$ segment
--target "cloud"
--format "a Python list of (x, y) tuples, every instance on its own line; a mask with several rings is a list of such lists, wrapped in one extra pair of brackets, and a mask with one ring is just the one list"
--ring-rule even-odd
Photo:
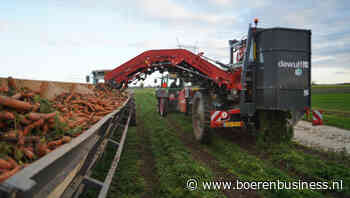
[[(278, 26), (285, 27), (304, 28), (312, 30), (312, 58), (313, 78), (317, 81), (329, 81), (337, 71), (340, 79), (350, 78), (348, 73), (342, 71), (349, 71), (350, 51), (350, 29), (348, 24), (350, 20), (350, 4), (344, 0), (305, 1), (297, 0), (288, 4), (284, 1), (256, 0), (207, 0), (203, 1), (187, 0), (103, 0), (99, 1), (91, 0), (61, 0), (51, 1), (47, 4), (11, 4), (22, 12), (14, 13), (0, 13), (0, 28), (2, 43), (1, 50), (5, 52), (0, 57), (1, 62), (9, 71), (16, 66), (20, 72), (22, 65), (19, 57), (23, 54), (36, 59), (26, 59), (42, 65), (33, 67), (41, 70), (46, 65), (60, 68), (63, 64), (68, 72), (74, 66), (74, 72), (87, 71), (95, 67), (103, 68), (106, 63), (111, 68), (137, 55), (144, 50), (163, 48), (176, 48), (176, 38), (183, 45), (197, 45), (207, 56), (227, 63), (229, 57), (227, 40), (234, 38), (238, 39), (247, 33), (248, 25), (256, 17), (260, 18), (259, 27), (273, 27)], [(58, 69), (56, 74), (51, 76), (63, 79), (69, 78), (76, 79), (75, 75), (70, 77), (65, 73), (60, 78)], [(32, 13), (27, 12), (31, 6), (38, 12)], [(40, 56), (49, 56), (49, 60), (41, 61)], [(46, 77), (43, 72), (39, 74)], [(33, 76), (39, 75), (33, 72)]]

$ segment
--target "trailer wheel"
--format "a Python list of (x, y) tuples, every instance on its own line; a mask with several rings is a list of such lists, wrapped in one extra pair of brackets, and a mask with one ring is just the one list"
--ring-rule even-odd
[(209, 144), (211, 140), (210, 116), (211, 106), (210, 95), (202, 92), (197, 92), (193, 98), (192, 107), (192, 120), (194, 135), (197, 141), (198, 141), (205, 144)]
[(167, 98), (160, 98), (159, 107), (159, 112), (162, 117), (165, 117), (167, 114), (168, 106), (168, 102)]

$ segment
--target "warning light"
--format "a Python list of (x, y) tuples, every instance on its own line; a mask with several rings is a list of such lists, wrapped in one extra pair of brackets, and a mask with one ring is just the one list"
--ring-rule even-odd
[(254, 23), (256, 28), (259, 21), (258, 18), (254, 18)]

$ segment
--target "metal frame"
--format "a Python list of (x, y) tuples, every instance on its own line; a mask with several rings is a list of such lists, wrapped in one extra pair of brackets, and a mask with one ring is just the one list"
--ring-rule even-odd
[(220, 87), (225, 86), (227, 90), (234, 89), (240, 90), (241, 88), (240, 78), (241, 70), (239, 68), (232, 72), (228, 72), (218, 67), (204, 59), (201, 54), (197, 55), (185, 49), (168, 49), (166, 50), (152, 50), (146, 51), (116, 68), (105, 75), (105, 81), (112, 82), (119, 84), (127, 84), (140, 77), (143, 73), (151, 73), (157, 69), (162, 70), (165, 68), (172, 69), (178, 69), (212, 81)]

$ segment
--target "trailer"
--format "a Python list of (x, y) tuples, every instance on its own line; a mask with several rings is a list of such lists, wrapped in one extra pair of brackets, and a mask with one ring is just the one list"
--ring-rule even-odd
[[(249, 25), (248, 32), (245, 38), (241, 40), (229, 40), (230, 50), (230, 62), (225, 64), (207, 57), (202, 53), (196, 54), (184, 49), (174, 49), (152, 50), (146, 51), (109, 72), (105, 76), (105, 81), (112, 87), (119, 88), (126, 87), (132, 82), (139, 79), (143, 79), (148, 75), (156, 71), (174, 73), (185, 82), (189, 82), (198, 88), (185, 90), (184, 93), (193, 93), (186, 96), (191, 102), (192, 119), (194, 134), (197, 140), (206, 143), (210, 142), (210, 136), (213, 128), (230, 127), (238, 127), (247, 129), (254, 132), (275, 137), (279, 141), (289, 141), (293, 135), (293, 126), (311, 106), (311, 30), (274, 27), (275, 28), (261, 28), (257, 26), (259, 20), (255, 19), (253, 25)], [(170, 100), (170, 95), (159, 95), (159, 107), (166, 105)]]
[[(64, 144), (37, 160), (22, 169), (14, 175), (0, 184), (0, 197), (9, 198), (30, 198), (49, 197), (53, 198), (66, 197), (78, 197), (87, 190), (93, 188), (99, 192), (98, 198), (102, 198), (106, 197), (112, 180), (120, 159), (127, 134), (129, 126), (136, 125), (135, 114), (135, 105), (132, 92), (129, 92), (127, 98), (119, 107), (100, 119), (99, 121), (86, 130), (80, 135), (74, 138), (68, 143)], [(45, 98), (52, 98), (59, 94), (75, 92), (78, 93), (90, 93), (91, 84), (44, 81), (14, 79), (20, 88), (26, 87), (38, 91), (40, 90)], [(116, 151), (114, 158), (107, 175), (104, 181), (100, 181), (92, 177), (91, 173), (96, 164), (103, 154), (107, 144), (112, 144)], [(0, 78), (0, 84), (8, 80), (5, 78)]]

